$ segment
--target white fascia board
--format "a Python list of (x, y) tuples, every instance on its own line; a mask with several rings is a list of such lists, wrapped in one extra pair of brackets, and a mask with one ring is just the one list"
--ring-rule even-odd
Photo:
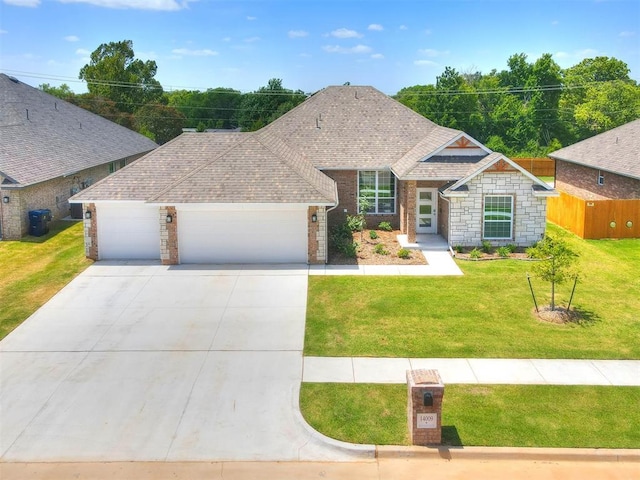
[(559, 197), (561, 193), (554, 189), (546, 190), (544, 191), (540, 190), (532, 189), (533, 195), (535, 197)]
[(182, 203), (153, 203), (153, 205), (162, 206), (173, 206), (179, 211), (255, 211), (292, 210), (307, 210), (309, 206), (326, 206), (326, 204), (311, 204), (289, 203)]
[(493, 151), (489, 149), (476, 139), (469, 135), (464, 132), (461, 132), (452, 139), (446, 143), (442, 145), (420, 160), (421, 162), (426, 160), (431, 157), (436, 155), (451, 145), (462, 137), (466, 137), (479, 148), (489, 154), (493, 153)]

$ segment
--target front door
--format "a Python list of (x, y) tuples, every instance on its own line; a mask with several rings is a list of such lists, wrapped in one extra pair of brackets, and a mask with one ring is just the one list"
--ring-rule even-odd
[(416, 233), (420, 233), (433, 234), (437, 233), (437, 189), (433, 188), (417, 188), (416, 209)]

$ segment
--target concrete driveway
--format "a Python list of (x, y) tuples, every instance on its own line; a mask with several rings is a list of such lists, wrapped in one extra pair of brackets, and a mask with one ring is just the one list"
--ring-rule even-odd
[(99, 262), (86, 270), (0, 343), (0, 451), (2, 461), (96, 461), (347, 460), (373, 456), (373, 447), (352, 446), (328, 440), (307, 426), (299, 413), (298, 400), (301, 377), (308, 270), (307, 265), (267, 267), (172, 266)]

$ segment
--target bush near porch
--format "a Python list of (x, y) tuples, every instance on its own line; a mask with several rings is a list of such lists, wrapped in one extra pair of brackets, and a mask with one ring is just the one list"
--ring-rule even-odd
[[(540, 322), (533, 314), (533, 304), (526, 277), (531, 264), (516, 260), (504, 260), (492, 262), (457, 262), (465, 275), (461, 277), (314, 276), (309, 278), (305, 355), (320, 356), (445, 357), (628, 359), (640, 359), (638, 336), (640, 304), (637, 293), (640, 289), (640, 239), (584, 241), (552, 224), (548, 226), (551, 233), (563, 236), (580, 256), (581, 279), (578, 284), (572, 306), (581, 311), (583, 320), (580, 324), (557, 325)], [(549, 284), (532, 279), (539, 304), (549, 303)], [(569, 300), (572, 284), (563, 284), (556, 293), (560, 304)]]

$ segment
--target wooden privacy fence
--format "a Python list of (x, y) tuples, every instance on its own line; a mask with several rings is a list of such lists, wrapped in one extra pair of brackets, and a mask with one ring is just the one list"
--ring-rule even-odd
[(551, 177), (555, 177), (555, 160), (545, 157), (543, 158), (517, 158), (513, 159), (514, 162), (531, 173), (537, 176)]
[(620, 238), (640, 238), (640, 199), (628, 200), (586, 200), (561, 192), (560, 197), (547, 198), (547, 219), (585, 239)]

